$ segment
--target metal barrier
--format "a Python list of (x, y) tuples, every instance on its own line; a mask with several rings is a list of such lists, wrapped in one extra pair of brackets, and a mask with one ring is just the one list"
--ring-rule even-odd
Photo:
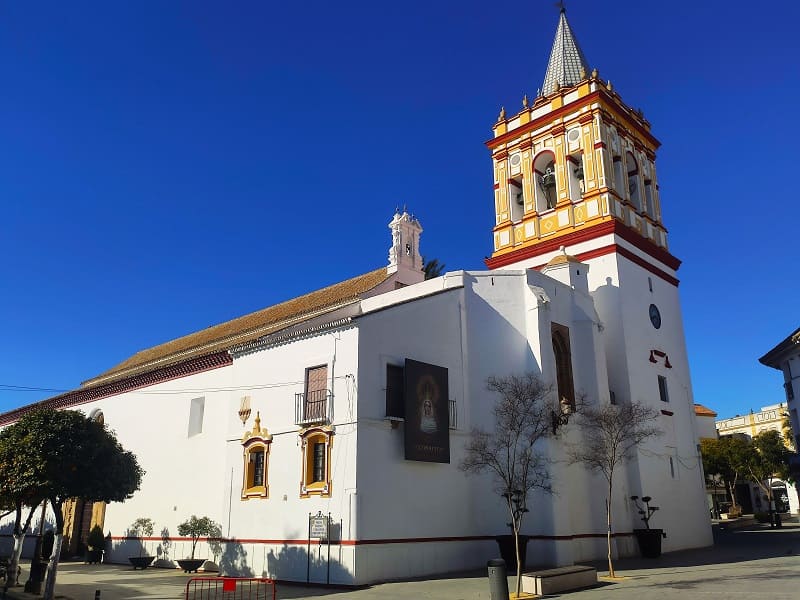
[(194, 577), (187, 581), (185, 593), (185, 600), (276, 600), (276, 595), (275, 581), (271, 579), (259, 578), (213, 577)]

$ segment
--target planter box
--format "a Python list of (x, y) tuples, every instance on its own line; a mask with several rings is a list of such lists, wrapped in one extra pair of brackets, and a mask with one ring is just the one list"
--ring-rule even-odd
[(661, 556), (661, 543), (662, 537), (666, 537), (662, 529), (634, 529), (634, 534), (637, 539), (642, 557), (649, 558), (657, 558)]
[(192, 572), (197, 573), (197, 570), (205, 563), (205, 559), (180, 559), (176, 561), (182, 570), (186, 573)]
[(139, 569), (143, 570), (150, 566), (155, 559), (155, 556), (139, 556), (135, 557), (128, 557), (128, 559), (133, 566), (134, 570)]
[[(516, 574), (516, 552), (514, 548), (514, 536), (510, 534), (496, 536), (496, 540), (498, 544), (501, 557), (505, 562), (507, 567), (507, 574)], [(519, 535), (519, 547), (520, 551), (521, 567), (523, 571), (526, 567), (526, 553), (529, 536)]]

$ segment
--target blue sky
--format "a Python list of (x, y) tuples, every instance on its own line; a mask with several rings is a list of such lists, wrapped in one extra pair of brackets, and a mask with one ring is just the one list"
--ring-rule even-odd
[[(387, 225), (395, 206), (407, 204), (423, 223), (422, 251), (453, 269), (481, 269), (490, 250), (493, 207), (491, 160), (485, 145), (501, 105), (516, 113), (524, 92), (533, 97), (542, 81), (559, 14), (551, 0), (501, 5), (485, 2), (250, 2), (21, 2), (0, 4), (0, 277), (0, 312), (3, 316), (0, 376), (0, 411), (48, 397), (45, 391), (8, 390), (8, 385), (68, 390), (142, 349), (384, 265), (390, 240)], [(756, 360), (798, 326), (795, 186), (800, 128), (796, 114), (799, 79), (798, 4), (778, 1), (765, 7), (737, 1), (614, 3), (568, 1), (568, 18), (590, 64), (612, 82), (629, 106), (641, 107), (663, 145), (657, 159), (664, 217), (673, 254), (684, 261), (679, 278), (696, 400), (728, 416), (783, 400), (780, 374)]]

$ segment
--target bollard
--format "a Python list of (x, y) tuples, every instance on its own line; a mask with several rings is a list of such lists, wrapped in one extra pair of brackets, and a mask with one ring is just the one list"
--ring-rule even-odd
[(100, 590), (96, 590), (95, 593), (94, 600), (100, 600), (101, 595), (101, 591)]
[(508, 600), (509, 596), (507, 576), (506, 565), (504, 559), (492, 559), (487, 562), (490, 591), (490, 600)]

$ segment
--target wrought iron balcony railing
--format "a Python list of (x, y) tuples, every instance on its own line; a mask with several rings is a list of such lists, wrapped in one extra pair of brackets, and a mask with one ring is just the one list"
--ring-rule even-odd
[(333, 420), (333, 396), (330, 390), (317, 390), (306, 393), (295, 393), (295, 423), (298, 425), (321, 424), (331, 423)]

